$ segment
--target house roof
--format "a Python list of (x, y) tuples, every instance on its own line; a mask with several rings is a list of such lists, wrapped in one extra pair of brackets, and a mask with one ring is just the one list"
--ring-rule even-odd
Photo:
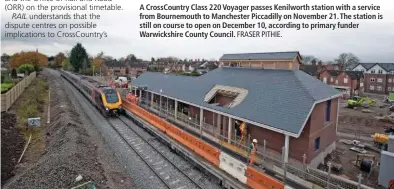
[(126, 65), (122, 62), (115, 60), (106, 60), (108, 61), (104, 61), (104, 64), (108, 67), (125, 67)]
[[(167, 75), (160, 73), (153, 73), (149, 72), (143, 73), (140, 77), (133, 81), (133, 84), (147, 86), (147, 90), (159, 94), (195, 105), (201, 107), (226, 113), (242, 120), (243, 119), (275, 131), (287, 133), (295, 137), (299, 136), (306, 122), (315, 103), (341, 95), (339, 91), (327, 85), (299, 70), (278, 70), (245, 68), (218, 68), (199, 77), (194, 77)], [(204, 101), (204, 96), (216, 85), (221, 85), (242, 88), (248, 90), (248, 94), (244, 100), (238, 105), (230, 109), (209, 104)]]
[(353, 69), (357, 67), (359, 65), (361, 65), (367, 70), (371, 69), (373, 66), (378, 65), (383, 69), (388, 72), (393, 71), (394, 71), (394, 63), (360, 63), (356, 65), (351, 69)]
[(301, 70), (308, 74), (312, 76), (316, 76), (318, 73), (318, 66), (316, 65), (302, 65), (301, 67), (300, 65), (300, 70)]
[(141, 63), (133, 63), (128, 65), (132, 68), (146, 68), (149, 66), (147, 64)]
[(224, 54), (220, 59), (221, 61), (226, 60), (282, 60), (293, 59), (298, 56), (298, 57), (302, 58), (301, 57), (298, 51), (291, 51), (287, 52), (275, 52), (255, 53), (250, 53), (230, 54)]
[(359, 79), (364, 76), (362, 71), (346, 71), (344, 72), (352, 78), (355, 79)]
[(341, 74), (342, 72), (343, 71), (335, 70), (327, 70), (327, 71), (331, 76), (335, 76), (335, 77)]

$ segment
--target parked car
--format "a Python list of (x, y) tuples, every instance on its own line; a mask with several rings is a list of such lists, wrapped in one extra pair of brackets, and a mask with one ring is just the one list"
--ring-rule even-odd
[(128, 86), (128, 82), (127, 77), (122, 76), (118, 76), (115, 80), (115, 86), (118, 87), (127, 88)]

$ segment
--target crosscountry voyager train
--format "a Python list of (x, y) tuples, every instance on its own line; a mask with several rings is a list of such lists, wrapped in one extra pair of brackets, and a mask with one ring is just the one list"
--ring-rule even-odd
[(122, 102), (120, 94), (114, 89), (108, 86), (102, 85), (102, 84), (87, 77), (83, 76), (77, 75), (68, 71), (60, 70), (62, 76), (69, 81), (80, 90), (105, 117), (122, 113), (121, 106)]

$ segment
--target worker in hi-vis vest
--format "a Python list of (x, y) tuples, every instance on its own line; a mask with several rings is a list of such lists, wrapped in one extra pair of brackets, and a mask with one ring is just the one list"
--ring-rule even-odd
[(240, 125), (241, 138), (240, 142), (243, 142), (245, 138), (246, 132), (246, 126), (245, 122), (241, 122), (243, 123)]
[(254, 138), (252, 142), (249, 146), (248, 151), (248, 165), (249, 165), (253, 164), (255, 160), (255, 156), (257, 149), (256, 150), (257, 140), (255, 139)]

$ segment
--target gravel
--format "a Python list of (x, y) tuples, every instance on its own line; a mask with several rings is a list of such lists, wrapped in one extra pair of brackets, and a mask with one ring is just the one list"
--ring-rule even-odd
[[(155, 155), (156, 162), (161, 161), (170, 161), (174, 163), (183, 173), (187, 175), (202, 188), (207, 189), (217, 189), (221, 188), (219, 181), (208, 176), (199, 170), (195, 168), (192, 164), (176, 153), (170, 148), (159, 141), (153, 136), (135, 124), (129, 119), (123, 116), (120, 119), (131, 129), (123, 128), (126, 135), (132, 135), (131, 138), (140, 138), (136, 134), (132, 134), (131, 132), (136, 133), (141, 136), (144, 140), (149, 142), (153, 147), (146, 145), (141, 145), (138, 147), (144, 148), (144, 151), (149, 151), (146, 153), (151, 153), (155, 154), (155, 151), (159, 151), (165, 158), (161, 158), (161, 155)], [(173, 171), (169, 170), (170, 174), (180, 174), (178, 170)], [(187, 178), (182, 179), (186, 179), (181, 183), (185, 184), (189, 182)], [(187, 188), (192, 188), (193, 184), (189, 184)], [(140, 143), (139, 141), (134, 143)], [(180, 175), (179, 178), (182, 178)], [(133, 131), (129, 130), (132, 129)]]
[[(92, 134), (94, 131), (82, 121), (80, 114), (75, 108), (68, 95), (68, 90), (64, 85), (62, 80), (57, 73), (51, 70), (46, 69), (41, 73), (49, 78), (51, 93), (51, 123), (46, 128), (46, 147), (45, 152), (37, 162), (13, 178), (6, 184), (4, 188), (69, 188), (88, 181), (93, 181), (98, 188), (114, 188), (114, 182), (121, 182), (120, 178), (125, 181), (118, 188), (129, 188), (129, 180), (122, 171), (124, 171), (112, 159), (114, 158), (109, 152), (103, 142), (97, 144), (96, 141), (101, 141), (100, 136)], [(79, 182), (75, 182), (75, 178), (79, 175), (82, 175), (83, 179)], [(104, 159), (101, 154), (104, 153), (108, 154)], [(112, 174), (116, 176), (108, 176)]]

